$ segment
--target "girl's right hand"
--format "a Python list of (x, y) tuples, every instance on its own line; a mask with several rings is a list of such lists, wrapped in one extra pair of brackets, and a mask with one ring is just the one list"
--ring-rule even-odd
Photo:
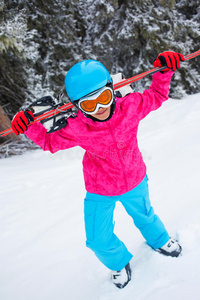
[(34, 121), (35, 118), (32, 112), (30, 111), (19, 111), (14, 117), (11, 123), (11, 126), (13, 131), (16, 135), (23, 134), (27, 129), (30, 122)]

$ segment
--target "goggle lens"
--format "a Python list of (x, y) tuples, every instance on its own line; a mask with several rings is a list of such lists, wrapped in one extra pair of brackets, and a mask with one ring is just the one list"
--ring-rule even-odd
[(80, 107), (86, 112), (94, 112), (97, 106), (97, 104), (108, 105), (111, 101), (113, 98), (113, 97), (112, 93), (110, 89), (105, 89), (96, 99), (90, 100), (85, 100), (80, 102)]
[(94, 111), (96, 107), (97, 103), (96, 104), (96, 99), (94, 100), (86, 100), (80, 103), (81, 108), (85, 111), (90, 112)]

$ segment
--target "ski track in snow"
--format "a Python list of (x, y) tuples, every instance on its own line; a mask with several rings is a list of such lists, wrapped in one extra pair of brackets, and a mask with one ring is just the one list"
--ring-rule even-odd
[(0, 300), (7, 300), (108, 300), (130, 299), (143, 300), (161, 300), (175, 299), (180, 300), (199, 300), (200, 264), (200, 188), (199, 181), (200, 157), (200, 93), (180, 100), (169, 100), (158, 110), (152, 113), (141, 122), (138, 136), (140, 148), (147, 166), (151, 201), (154, 208), (163, 221), (171, 236), (179, 239), (183, 249), (183, 255), (178, 258), (166, 257), (155, 252), (147, 245), (120, 203), (118, 203), (115, 212), (115, 232), (125, 243), (134, 256), (131, 262), (132, 268), (132, 280), (126, 288), (122, 290), (117, 289), (110, 281), (110, 272), (96, 258), (90, 250), (85, 247), (85, 237), (83, 211), (83, 201), (85, 194), (81, 160), (84, 153), (80, 148), (76, 148), (52, 154), (39, 150), (27, 153), (22, 156), (1, 160), (0, 219)]

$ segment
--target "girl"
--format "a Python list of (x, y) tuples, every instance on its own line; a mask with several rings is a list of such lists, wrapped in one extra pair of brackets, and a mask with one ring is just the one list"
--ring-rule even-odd
[(153, 74), (153, 81), (150, 87), (142, 93), (131, 93), (121, 98), (115, 98), (112, 79), (108, 71), (100, 62), (93, 60), (82, 61), (73, 66), (68, 72), (65, 79), (65, 87), (71, 102), (78, 108), (77, 118), (68, 118), (66, 127), (55, 132), (47, 134), (47, 130), (39, 123), (35, 123), (28, 127), (29, 123), (35, 119), (30, 111), (19, 112), (12, 121), (12, 129), (17, 134), (26, 131), (26, 135), (43, 149), (52, 153), (72, 147), (79, 146), (86, 150), (83, 160), (83, 169), (86, 189), (87, 191), (84, 206), (86, 235), (87, 239), (86, 244), (96, 255), (101, 262), (111, 270), (113, 283), (119, 288), (123, 288), (131, 280), (131, 273), (130, 262), (132, 255), (114, 233), (113, 214), (116, 202), (120, 201), (149, 245), (157, 251), (169, 256), (176, 257), (181, 253), (181, 247), (176, 240), (169, 237), (168, 233), (159, 217), (155, 214), (149, 199), (148, 186), (148, 178), (146, 174), (146, 168), (137, 144), (137, 134), (139, 122), (153, 110), (158, 109), (164, 101), (168, 99), (169, 86), (171, 78), (175, 70), (180, 67), (180, 61), (184, 61), (184, 55), (173, 52), (162, 52), (153, 63), (155, 67), (167, 66), (166, 70)]

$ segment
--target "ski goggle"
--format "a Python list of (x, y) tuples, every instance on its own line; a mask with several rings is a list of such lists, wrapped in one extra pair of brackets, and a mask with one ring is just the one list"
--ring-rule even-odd
[(106, 87), (101, 88), (101, 89), (82, 98), (78, 101), (78, 105), (79, 109), (86, 113), (91, 115), (96, 113), (100, 107), (106, 108), (110, 106), (112, 104), (113, 100), (113, 91), (111, 88), (107, 87)]

